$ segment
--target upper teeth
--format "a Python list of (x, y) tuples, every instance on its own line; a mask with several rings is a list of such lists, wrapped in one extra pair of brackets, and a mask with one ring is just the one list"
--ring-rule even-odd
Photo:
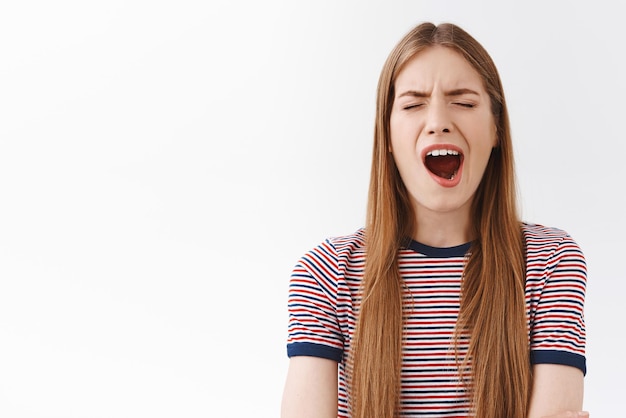
[(444, 149), (437, 149), (430, 151), (426, 154), (429, 156), (436, 156), (455, 155), (459, 155), (459, 152), (454, 150)]

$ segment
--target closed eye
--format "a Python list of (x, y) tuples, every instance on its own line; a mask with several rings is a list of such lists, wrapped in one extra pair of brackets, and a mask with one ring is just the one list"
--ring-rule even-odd
[(474, 108), (475, 106), (476, 105), (472, 103), (456, 102), (454, 104), (462, 107), (469, 108)]
[(423, 104), (419, 103), (417, 104), (412, 104), (406, 105), (401, 108), (404, 110), (408, 110), (417, 108), (423, 106)]

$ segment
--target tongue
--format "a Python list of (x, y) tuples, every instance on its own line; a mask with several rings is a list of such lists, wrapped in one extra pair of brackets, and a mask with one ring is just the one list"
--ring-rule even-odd
[(426, 166), (431, 172), (440, 177), (447, 179), (451, 179), (455, 175), (459, 168), (460, 164), (460, 157), (457, 155), (446, 155), (444, 156), (430, 156), (426, 158)]

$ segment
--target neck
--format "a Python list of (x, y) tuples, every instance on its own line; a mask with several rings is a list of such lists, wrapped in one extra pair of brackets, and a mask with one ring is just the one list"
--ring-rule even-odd
[(469, 209), (447, 212), (435, 212), (421, 207), (416, 212), (416, 223), (417, 227), (414, 233), (413, 238), (420, 243), (434, 247), (451, 247), (467, 243), (474, 238), (471, 231), (470, 213)]

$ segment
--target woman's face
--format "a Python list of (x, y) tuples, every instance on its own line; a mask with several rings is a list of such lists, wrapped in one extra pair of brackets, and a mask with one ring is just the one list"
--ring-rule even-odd
[(390, 120), (391, 150), (403, 181), (409, 193), (418, 216), (428, 211), (439, 214), (469, 215), (472, 198), (481, 180), (492, 150), (497, 141), (496, 128), (490, 105), (490, 99), (476, 70), (457, 52), (449, 48), (436, 46), (420, 52), (407, 63), (398, 75), (395, 84), (395, 96)]

